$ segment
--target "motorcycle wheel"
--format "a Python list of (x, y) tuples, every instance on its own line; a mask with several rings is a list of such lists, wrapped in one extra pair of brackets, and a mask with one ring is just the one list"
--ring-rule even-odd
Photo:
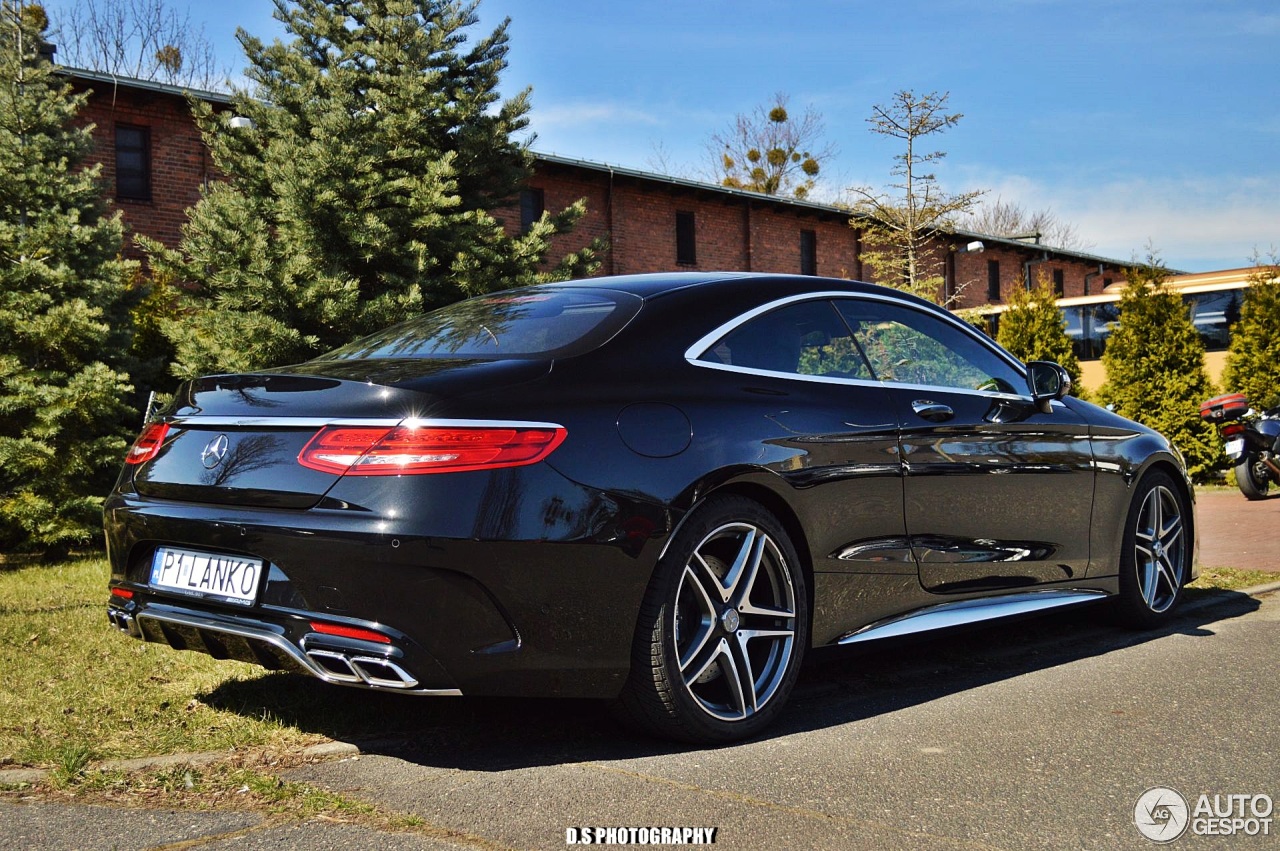
[(1246, 498), (1250, 500), (1259, 500), (1267, 497), (1271, 486), (1271, 472), (1258, 455), (1250, 454), (1245, 456), (1235, 468), (1236, 483)]

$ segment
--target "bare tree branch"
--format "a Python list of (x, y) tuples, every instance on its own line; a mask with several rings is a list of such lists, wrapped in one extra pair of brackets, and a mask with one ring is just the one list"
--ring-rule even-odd
[(79, 0), (56, 19), (60, 59), (66, 65), (129, 77), (203, 89), (226, 89), (227, 69), (219, 65), (212, 43), (205, 37), (203, 26), (192, 23), (189, 14), (180, 14), (163, 0)]
[(1008, 238), (1036, 237), (1040, 243), (1063, 249), (1086, 249), (1093, 246), (1081, 238), (1075, 226), (1061, 220), (1049, 208), (1029, 213), (1020, 205), (1014, 202), (1007, 202), (998, 197), (992, 202), (980, 206), (964, 223), (965, 227), (978, 233)]
[(759, 106), (749, 114), (737, 114), (731, 128), (712, 135), (708, 143), (715, 178), (723, 186), (774, 195), (788, 195), (805, 199), (813, 188), (823, 163), (835, 156), (834, 147), (822, 140), (824, 129), (821, 117), (811, 106), (796, 118), (787, 111), (789, 96), (780, 92), (775, 94), (770, 104)]

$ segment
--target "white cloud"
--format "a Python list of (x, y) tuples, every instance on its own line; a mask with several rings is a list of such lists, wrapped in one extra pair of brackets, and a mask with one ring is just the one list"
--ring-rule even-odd
[(1082, 241), (1093, 244), (1085, 251), (1122, 260), (1143, 254), (1150, 243), (1169, 266), (1188, 271), (1200, 271), (1247, 266), (1255, 248), (1265, 253), (1280, 243), (1280, 195), (1273, 190), (1280, 182), (1280, 174), (1249, 177), (1197, 177), (1152, 179), (1125, 179), (1088, 185), (1056, 185), (1021, 175), (1004, 174), (974, 183), (990, 190), (989, 197), (1018, 203), (1030, 212), (1050, 208), (1059, 219), (1075, 225)]
[(530, 115), (535, 130), (540, 133), (606, 124), (613, 125), (621, 124), (655, 126), (665, 123), (658, 117), (643, 110), (616, 103), (579, 101), (535, 108)]

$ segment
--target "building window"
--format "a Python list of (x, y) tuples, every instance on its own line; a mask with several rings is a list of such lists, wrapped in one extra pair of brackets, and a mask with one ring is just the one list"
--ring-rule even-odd
[(800, 274), (812, 276), (817, 275), (817, 255), (816, 232), (812, 230), (800, 230)]
[(696, 265), (696, 230), (694, 212), (676, 212), (676, 265)]
[(988, 279), (987, 284), (988, 288), (987, 293), (987, 298), (989, 302), (999, 302), (1001, 298), (1000, 273), (1000, 265), (998, 260), (989, 260), (987, 263), (987, 275)]
[(122, 199), (151, 200), (150, 130), (146, 127), (117, 125), (115, 132), (116, 196)]
[(532, 227), (542, 216), (545, 210), (545, 194), (543, 189), (527, 188), (520, 191), (521, 233), (528, 233)]
[(1064, 271), (1061, 269), (1053, 269), (1052, 276), (1054, 292), (1057, 297), (1064, 297)]

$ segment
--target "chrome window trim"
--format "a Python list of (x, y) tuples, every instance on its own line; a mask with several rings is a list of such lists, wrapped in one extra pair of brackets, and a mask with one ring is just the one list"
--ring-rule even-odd
[[(863, 299), (883, 302), (933, 316), (960, 329), (996, 355), (1026, 381), (1026, 367), (966, 323), (947, 312), (940, 316), (894, 297), (870, 293), (856, 293), (845, 291), (822, 291), (784, 297), (755, 308), (721, 325), (695, 342), (685, 351), (685, 360), (693, 366), (742, 374), (839, 385), (907, 389), (929, 392), (948, 392), (1014, 401), (1031, 402), (1031, 394), (1014, 394), (940, 385), (924, 385), (830, 376), (818, 376), (737, 366), (700, 360), (702, 356), (720, 339), (764, 313), (798, 302), (823, 299)], [(1057, 399), (1053, 404), (1062, 405)]]
[(402, 425), (411, 425), (416, 427), (465, 428), (521, 428), (564, 429), (563, 425), (545, 422), (506, 420), (485, 420), (403, 417), (399, 418), (319, 417), (245, 417), (192, 415), (183, 417), (166, 418), (162, 421), (175, 426), (188, 426), (218, 428), (319, 428), (329, 426), (376, 427), (394, 427)]

